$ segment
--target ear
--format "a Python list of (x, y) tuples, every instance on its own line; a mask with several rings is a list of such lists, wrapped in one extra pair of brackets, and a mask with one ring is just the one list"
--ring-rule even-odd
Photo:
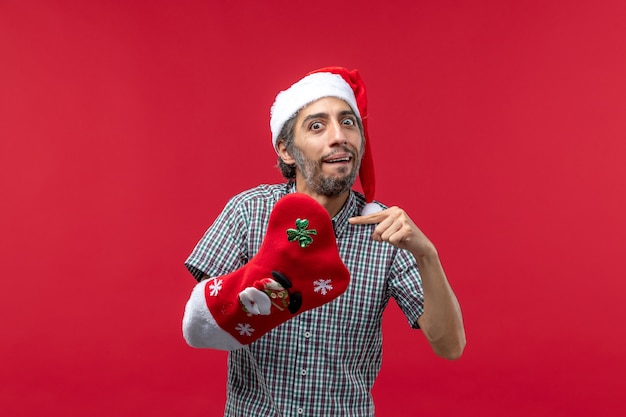
[(290, 155), (285, 146), (284, 141), (281, 140), (277, 145), (277, 149), (279, 157), (280, 157), (285, 164), (291, 165), (295, 164), (295, 162), (294, 158)]

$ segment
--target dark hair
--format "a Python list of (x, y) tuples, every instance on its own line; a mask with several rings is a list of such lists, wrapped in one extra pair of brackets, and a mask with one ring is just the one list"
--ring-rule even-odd
[[(283, 142), (288, 152), (291, 154), (294, 146), (295, 128), (294, 130), (297, 113), (285, 122), (277, 138), (276, 144)], [(290, 181), (294, 181), (296, 176), (296, 164), (286, 164), (279, 155), (277, 159), (277, 166), (280, 170), (284, 178)]]

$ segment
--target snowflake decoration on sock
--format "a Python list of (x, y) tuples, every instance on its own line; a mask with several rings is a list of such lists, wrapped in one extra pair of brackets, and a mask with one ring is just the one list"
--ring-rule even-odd
[(240, 323), (236, 326), (235, 330), (238, 331), (241, 336), (251, 336), (255, 329), (254, 329), (247, 323)]
[(221, 279), (213, 278), (211, 283), (209, 285), (208, 283), (210, 292), (209, 295), (212, 296), (217, 296), (219, 292), (222, 288), (222, 284), (223, 280)]
[(320, 279), (313, 282), (314, 288), (314, 292), (318, 293), (318, 292), (322, 294), (322, 295), (326, 295), (329, 291), (333, 289), (332, 282), (331, 284), (331, 279)]

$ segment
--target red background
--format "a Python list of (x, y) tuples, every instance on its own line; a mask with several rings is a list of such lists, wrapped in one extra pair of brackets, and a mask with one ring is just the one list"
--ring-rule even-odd
[(465, 314), (468, 344), (462, 360), (450, 363), (434, 356), (419, 332), (411, 331), (393, 302), (385, 316), (384, 366), (375, 388), (378, 416), (556, 416), (589, 415), (624, 416), (626, 408), (621, 399), (626, 371), (624, 319), (626, 208), (626, 4), (622, 1), (385, 1), (362, 6), (362, 2), (218, 1), (13, 1), (0, 1), (0, 324), (0, 410), (6, 416), (218, 416), (224, 407), (226, 354), (187, 348), (179, 331), (182, 309), (194, 282), (183, 267), (184, 259), (231, 195), (260, 183), (280, 181), (270, 140), (268, 112), (275, 94), (310, 70), (330, 64), (359, 68), (369, 88), (371, 136), (377, 170), (379, 200), (404, 207), (438, 247)]

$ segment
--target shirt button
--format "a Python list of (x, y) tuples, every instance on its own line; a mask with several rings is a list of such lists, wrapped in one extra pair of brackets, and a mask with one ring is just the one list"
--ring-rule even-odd
[(304, 337), (308, 339), (309, 338), (312, 336), (312, 333), (308, 331), (307, 330), (304, 334)]
[(303, 414), (304, 413), (304, 409), (300, 407), (297, 409), (297, 413), (299, 414)]
[(301, 374), (302, 376), (306, 376), (308, 372), (307, 371), (307, 370), (303, 368), (302, 370), (301, 368)]

